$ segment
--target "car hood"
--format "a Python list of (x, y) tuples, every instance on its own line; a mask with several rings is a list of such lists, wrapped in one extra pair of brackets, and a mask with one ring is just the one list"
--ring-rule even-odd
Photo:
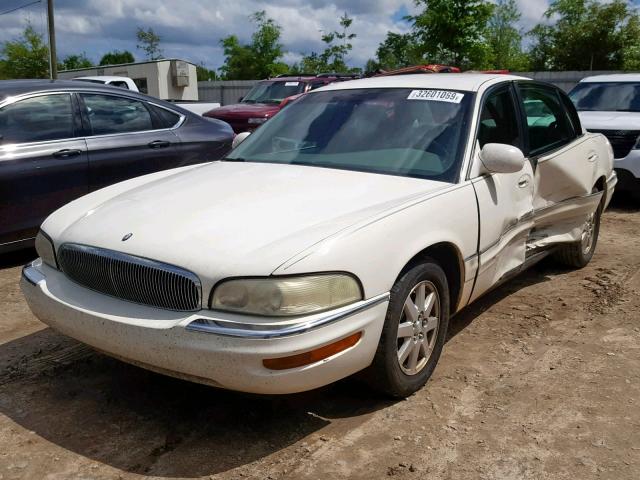
[(205, 115), (217, 118), (227, 118), (229, 117), (236, 118), (256, 116), (273, 115), (279, 111), (279, 105), (275, 104), (268, 104), (258, 103), (254, 104), (246, 103), (241, 103), (217, 108), (209, 111)]
[[(302, 166), (230, 162), (216, 162), (136, 186), (87, 208), (80, 215), (76, 207), (75, 219), (57, 218), (55, 213), (45, 224), (57, 224), (54, 237), (56, 244), (71, 242), (112, 249), (177, 265), (193, 271), (214, 283), (221, 278), (238, 275), (269, 275), (280, 265), (299, 252), (348, 227), (435, 190), (448, 187), (448, 183), (412, 178)], [(125, 241), (121, 240), (130, 232), (132, 237)]]
[(579, 111), (579, 116), (583, 127), (589, 130), (640, 130), (640, 112), (623, 112), (591, 111)]

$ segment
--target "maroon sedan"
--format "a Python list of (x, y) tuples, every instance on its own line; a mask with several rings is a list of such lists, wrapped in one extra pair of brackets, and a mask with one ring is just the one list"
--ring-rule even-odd
[(279, 76), (275, 78), (258, 82), (238, 104), (229, 105), (217, 108), (204, 113), (204, 116), (225, 121), (231, 125), (236, 134), (242, 132), (254, 130), (278, 112), (284, 105), (289, 97), (299, 95), (336, 81), (347, 80), (359, 77), (353, 74), (331, 74), (309, 75), (304, 74), (299, 76)]

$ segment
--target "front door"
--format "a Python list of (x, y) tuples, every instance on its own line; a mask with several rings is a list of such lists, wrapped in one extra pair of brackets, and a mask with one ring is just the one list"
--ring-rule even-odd
[[(530, 162), (525, 162), (523, 169), (515, 173), (497, 173), (480, 175), (473, 178), (472, 182), (476, 192), (480, 217), (479, 264), (475, 287), (471, 297), (471, 301), (481, 295), (511, 272), (517, 270), (525, 261), (527, 239), (533, 227), (533, 170)], [(479, 151), (486, 143), (498, 143), (507, 144), (522, 148), (522, 130), (517, 114), (515, 97), (512, 85), (503, 85), (487, 94), (482, 107), (477, 136), (474, 164), (480, 164)]]
[(87, 147), (84, 138), (78, 138), (81, 128), (76, 122), (77, 117), (73, 96), (67, 93), (49, 93), (36, 95), (6, 104), (0, 108), (0, 244), (17, 242), (34, 237), (40, 225), (49, 214), (70, 201), (87, 193), (88, 183)]

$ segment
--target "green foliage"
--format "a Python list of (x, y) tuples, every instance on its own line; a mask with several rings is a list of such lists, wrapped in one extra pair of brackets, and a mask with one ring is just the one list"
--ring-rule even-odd
[(202, 63), (196, 66), (197, 77), (197, 81), (210, 81), (217, 80), (217, 75), (215, 70), (211, 70), (207, 68)]
[(522, 50), (522, 35), (517, 27), (517, 24), (521, 17), (515, 0), (497, 0), (492, 17), (489, 20), (486, 38), (491, 52), (490, 63), (493, 69), (506, 69), (512, 71), (525, 71), (528, 67), (528, 57)]
[(424, 6), (424, 10), (417, 15), (407, 17), (412, 23), (417, 45), (417, 52), (423, 63), (435, 63), (453, 65), (464, 69), (473, 68), (485, 68), (489, 65), (491, 52), (486, 40), (488, 29), (488, 23), (493, 13), (494, 8), (493, 4), (480, 0), (415, 0), (416, 6)]
[(163, 53), (159, 45), (160, 45), (161, 37), (150, 27), (146, 30), (140, 27), (137, 28), (136, 36), (138, 43), (137, 48), (145, 53), (147, 60), (157, 60), (163, 58)]
[(303, 57), (300, 67), (304, 72), (315, 73), (338, 72), (343, 73), (348, 72), (359, 73), (362, 69), (349, 67), (346, 62), (346, 58), (353, 47), (351, 41), (356, 38), (356, 33), (349, 33), (349, 29), (352, 24), (353, 20), (345, 12), (340, 18), (339, 24), (342, 30), (327, 33), (322, 35), (321, 39), (326, 45), (324, 51), (320, 53), (313, 52)]
[(58, 65), (58, 70), (62, 71), (63, 70), (79, 69), (84, 68), (89, 68), (93, 66), (93, 62), (88, 58), (84, 52), (81, 54), (75, 54), (67, 55)]
[(42, 36), (35, 31), (31, 24), (27, 24), (21, 36), (13, 41), (6, 41), (0, 49), (0, 78), (11, 79), (36, 78), (49, 78), (49, 48), (43, 43)]
[(365, 71), (371, 73), (378, 69), (387, 70), (391, 70), (418, 64), (421, 63), (419, 51), (419, 47), (414, 36), (410, 33), (404, 34), (400, 34), (389, 31), (384, 41), (380, 44), (376, 52), (376, 60), (370, 60), (366, 66)]
[(539, 24), (529, 34), (535, 39), (531, 52), (532, 68), (542, 70), (612, 70), (624, 68), (637, 68), (639, 59), (638, 44), (640, 40), (640, 30), (638, 26), (638, 15), (625, 0), (614, 0), (606, 3), (593, 0), (554, 0), (545, 13), (546, 23)]
[(114, 50), (103, 55), (99, 63), (100, 66), (107, 65), (115, 65), (135, 62), (135, 59), (132, 53), (126, 50), (122, 51)]
[(250, 44), (241, 44), (239, 40), (234, 34), (220, 40), (224, 50), (225, 64), (220, 68), (223, 78), (227, 80), (256, 79), (263, 79), (287, 72), (289, 68), (281, 59), (284, 53), (282, 44), (280, 43), (281, 27), (272, 19), (267, 17), (265, 11), (258, 11), (251, 15), (251, 19), (256, 25), (256, 29), (252, 36)]

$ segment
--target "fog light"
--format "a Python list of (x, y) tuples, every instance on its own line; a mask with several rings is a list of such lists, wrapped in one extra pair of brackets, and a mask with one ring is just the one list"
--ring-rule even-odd
[(362, 332), (358, 332), (338, 341), (311, 351), (291, 356), (271, 359), (263, 359), (263, 365), (267, 368), (273, 370), (282, 370), (294, 368), (314, 363), (327, 358), (345, 350), (357, 344), (362, 335)]

